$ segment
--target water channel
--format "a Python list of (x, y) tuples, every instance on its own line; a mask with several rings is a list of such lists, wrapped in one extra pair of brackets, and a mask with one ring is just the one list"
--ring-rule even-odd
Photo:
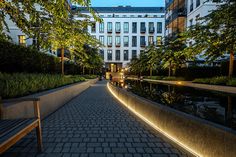
[(124, 80), (126, 81), (113, 82), (115, 85), (125, 89), (135, 94), (150, 100), (158, 103), (175, 109), (188, 114), (219, 124), (232, 129), (236, 130), (236, 94), (231, 94), (213, 91), (205, 90), (189, 87), (180, 86), (176, 85), (171, 85), (144, 81), (134, 80)]

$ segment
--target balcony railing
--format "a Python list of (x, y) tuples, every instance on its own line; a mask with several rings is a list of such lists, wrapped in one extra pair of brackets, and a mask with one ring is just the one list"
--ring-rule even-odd
[(120, 43), (116, 43), (116, 47), (120, 47), (122, 45)]
[(107, 45), (108, 47), (112, 47), (112, 43), (108, 43)]
[(146, 42), (144, 41), (140, 43), (141, 48), (142, 47), (145, 47), (146, 46)]
[(146, 27), (142, 27), (140, 31), (142, 33), (146, 33)]
[(150, 27), (149, 29), (149, 33), (154, 33), (155, 32), (155, 28), (154, 27)]
[(121, 31), (121, 29), (116, 29), (116, 33), (120, 33)]
[(108, 29), (107, 32), (108, 33), (112, 33), (112, 29)]

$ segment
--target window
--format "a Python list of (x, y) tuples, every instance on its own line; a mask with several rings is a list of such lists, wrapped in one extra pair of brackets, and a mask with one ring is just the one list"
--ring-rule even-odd
[(99, 41), (102, 42), (100, 43), (104, 45), (105, 44), (104, 41), (104, 36), (99, 36)]
[(162, 33), (162, 22), (157, 22), (157, 33)]
[(132, 59), (137, 58), (137, 50), (132, 50)]
[(129, 54), (128, 50), (124, 50), (124, 61), (128, 61), (129, 60), (129, 56), (128, 58)]
[(91, 30), (92, 33), (96, 33), (96, 23), (92, 23)]
[(119, 61), (120, 59), (120, 50), (116, 50), (115, 57), (116, 61)]
[(145, 22), (141, 22), (140, 32), (143, 33), (147, 32), (146, 31), (146, 29)]
[(18, 36), (19, 42), (19, 44), (22, 45), (26, 45), (26, 36), (24, 35), (20, 35)]
[(104, 50), (100, 50), (100, 55), (103, 60), (104, 60)]
[(141, 36), (140, 39), (140, 46), (142, 47), (146, 46), (145, 36)]
[(128, 47), (129, 45), (129, 37), (128, 36), (124, 36), (124, 47)]
[(153, 36), (149, 36), (148, 39), (148, 41), (149, 45), (153, 45), (154, 43), (154, 37)]
[(129, 23), (128, 22), (124, 22), (124, 33), (129, 33)]
[(100, 33), (104, 33), (104, 23), (99, 23), (99, 31)]
[(107, 50), (107, 60), (110, 60), (108, 61), (112, 60), (112, 50)]
[(133, 22), (132, 25), (132, 33), (137, 33), (137, 22)]
[(112, 33), (112, 22), (108, 22), (107, 25), (107, 29), (108, 33)]
[(189, 23), (190, 28), (193, 24), (193, 19), (190, 19), (189, 22)]
[(132, 36), (132, 47), (137, 47), (137, 36)]
[(110, 48), (112, 45), (112, 36), (108, 36), (107, 39), (107, 44)]
[(121, 31), (121, 26), (120, 22), (116, 22), (115, 25), (115, 29), (117, 33), (120, 33)]
[(163, 45), (162, 44), (162, 36), (157, 36), (156, 40), (157, 44), (157, 46)]
[(149, 33), (154, 33), (155, 32), (154, 27), (154, 22), (149, 22)]
[(200, 0), (196, 0), (196, 6), (197, 8), (200, 4)]
[(193, 0), (191, 0), (190, 5), (190, 12), (193, 11)]
[(120, 46), (121, 44), (121, 40), (120, 36), (116, 36), (115, 38), (115, 42), (116, 46)]

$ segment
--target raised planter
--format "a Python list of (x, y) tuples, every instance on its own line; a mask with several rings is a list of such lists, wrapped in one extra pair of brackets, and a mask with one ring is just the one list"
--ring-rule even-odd
[[(93, 79), (87, 81), (74, 84), (65, 86), (50, 90), (42, 92), (27, 96), (28, 97), (35, 97), (40, 98), (40, 109), (41, 117), (43, 118), (52, 113), (69, 101), (85, 90), (97, 81), (97, 79)], [(27, 118), (32, 117), (34, 113), (32, 102), (21, 102), (19, 103), (11, 103), (3, 104), (2, 110), (1, 113), (1, 118), (6, 119)]]
[(184, 113), (148, 100), (125, 90), (120, 88), (116, 87), (109, 83), (108, 85), (107, 85), (112, 94), (128, 108), (137, 115), (151, 125), (160, 132), (172, 140), (192, 153), (197, 156), (208, 157), (232, 157), (236, 156), (236, 132), (233, 130), (207, 121)]

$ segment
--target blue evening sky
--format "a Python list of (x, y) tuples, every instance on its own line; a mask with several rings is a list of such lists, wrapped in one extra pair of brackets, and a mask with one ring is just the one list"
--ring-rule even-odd
[(128, 5), (138, 7), (164, 7), (164, 1), (166, 0), (91, 0), (92, 6), (95, 7), (107, 7), (123, 5), (124, 7), (124, 5)]

